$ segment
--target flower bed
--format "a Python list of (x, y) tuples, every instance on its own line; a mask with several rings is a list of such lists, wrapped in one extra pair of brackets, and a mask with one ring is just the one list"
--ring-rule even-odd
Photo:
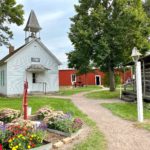
[[(23, 150), (27, 149), (40, 150), (47, 149), (49, 150), (52, 146), (52, 141), (54, 142), (61, 141), (67, 136), (71, 136), (73, 132), (75, 134), (78, 130), (82, 128), (83, 122), (78, 118), (73, 118), (71, 114), (65, 114), (61, 111), (52, 111), (51, 109), (44, 107), (37, 111), (37, 112), (34, 117), (35, 119), (36, 117), (36, 121), (28, 120), (23, 120), (22, 117), (15, 119), (12, 117), (10, 117), (14, 119), (6, 119), (7, 121), (5, 123), (9, 121), (9, 123), (5, 124), (2, 123), (4, 122), (0, 122), (0, 145), (4, 146), (3, 147), (3, 150)], [(46, 141), (49, 143), (45, 144), (46, 139), (52, 139)]]
[(16, 125), (4, 126), (3, 128), (0, 132), (0, 142), (3, 146), (3, 149), (10, 150), (8, 149), (17, 150), (22, 150), (34, 148), (43, 145), (43, 141), (45, 136), (45, 131), (39, 129), (35, 130), (32, 127), (26, 126), (26, 124), (22, 125)]

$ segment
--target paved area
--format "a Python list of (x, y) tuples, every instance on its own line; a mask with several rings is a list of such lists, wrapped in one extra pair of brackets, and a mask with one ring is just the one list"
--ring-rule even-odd
[(112, 115), (112, 113), (108, 110), (99, 105), (101, 104), (99, 103), (106, 102), (121, 102), (118, 100), (98, 100), (87, 100), (84, 96), (85, 93), (82, 93), (74, 95), (71, 98), (75, 105), (81, 110), (85, 113), (93, 120), (97, 123), (97, 125), (99, 128), (104, 134), (108, 143), (108, 150), (150, 150), (150, 132), (149, 132), (145, 130), (136, 128), (132, 122), (124, 120), (116, 116)]

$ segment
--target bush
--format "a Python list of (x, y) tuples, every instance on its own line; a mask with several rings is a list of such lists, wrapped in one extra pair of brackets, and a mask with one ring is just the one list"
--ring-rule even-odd
[(7, 108), (5, 109), (0, 110), (0, 121), (3, 121), (5, 123), (9, 123), (13, 120), (21, 116), (21, 112), (18, 110), (16, 110)]
[(40, 109), (36, 112), (36, 114), (38, 119), (41, 120), (42, 120), (46, 117), (51, 115), (53, 111), (53, 110), (48, 107), (44, 107)]
[[(103, 77), (104, 86), (109, 87), (109, 73), (106, 73), (104, 79)], [(121, 79), (120, 75), (116, 74), (115, 75), (115, 84), (116, 86), (120, 84), (121, 83)]]
[(45, 136), (44, 135), (45, 133), (41, 130), (33, 130), (33, 128), (29, 127), (28, 127), (25, 125), (22, 126), (18, 125), (12, 125), (8, 127), (7, 126), (6, 130), (0, 132), (0, 144), (2, 144), (4, 149), (21, 150), (29, 149), (32, 148), (37, 147), (43, 144), (43, 140)]
[(65, 114), (67, 115), (63, 117), (65, 118), (57, 118), (54, 120), (52, 121), (51, 119), (48, 123), (48, 128), (57, 130), (67, 133), (72, 133), (77, 131), (82, 127), (83, 123), (80, 118), (73, 119), (71, 115)]

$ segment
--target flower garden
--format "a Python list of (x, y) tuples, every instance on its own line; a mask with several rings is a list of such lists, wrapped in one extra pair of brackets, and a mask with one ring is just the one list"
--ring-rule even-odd
[[(12, 109), (4, 109), (0, 110), (0, 149), (7, 150), (24, 150), (28, 149), (37, 150), (42, 150), (42, 145), (43, 146), (48, 146), (47, 147), (48, 150), (52, 148), (52, 144), (60, 140), (62, 140), (66, 137), (70, 136), (75, 133), (82, 128), (83, 124), (82, 120), (79, 118), (75, 118), (69, 113), (65, 113), (62, 111), (55, 111), (47, 107), (43, 107), (38, 110), (35, 114), (35, 115), (30, 116), (28, 120), (24, 120), (22, 115), (20, 111)], [(47, 149), (45, 147), (43, 149)]]

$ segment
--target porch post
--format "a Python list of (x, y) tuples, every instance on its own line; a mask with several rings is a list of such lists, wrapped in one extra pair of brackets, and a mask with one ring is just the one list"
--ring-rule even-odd
[(138, 120), (139, 122), (143, 122), (143, 104), (142, 91), (142, 87), (141, 72), (141, 62), (136, 62), (136, 85), (137, 89), (136, 87), (137, 95), (137, 106), (138, 116)]

